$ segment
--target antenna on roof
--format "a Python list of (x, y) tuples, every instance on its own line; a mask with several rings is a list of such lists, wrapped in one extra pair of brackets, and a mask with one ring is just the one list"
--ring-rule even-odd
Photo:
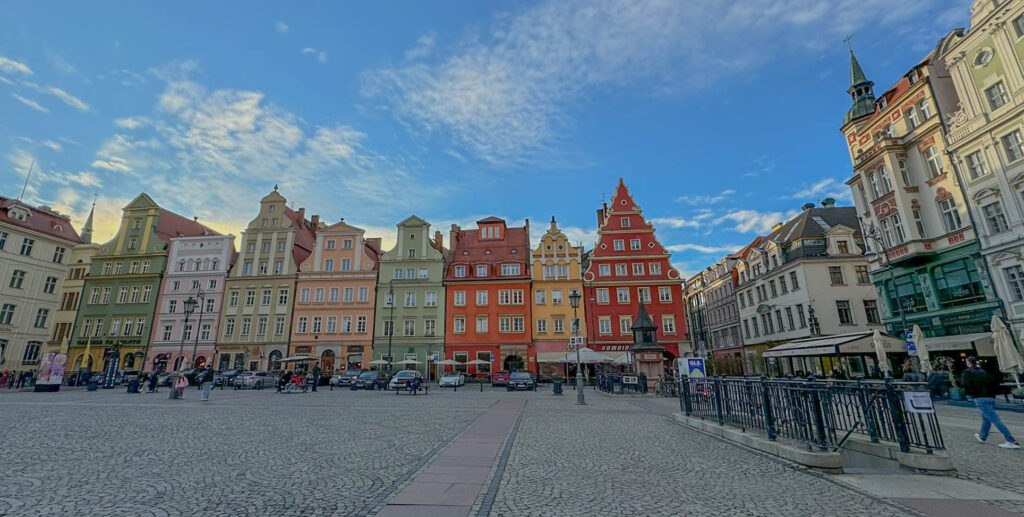
[(21, 201), (23, 197), (29, 183), (30, 178), (34, 168), (34, 158), (30, 164), (30, 168), (29, 170), (22, 190), (19, 196), (18, 200)]

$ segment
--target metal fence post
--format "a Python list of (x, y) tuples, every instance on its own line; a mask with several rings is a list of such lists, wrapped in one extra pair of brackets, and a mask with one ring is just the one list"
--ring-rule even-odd
[(680, 377), (680, 384), (679, 394), (680, 398), (680, 408), (686, 416), (691, 416), (692, 412), (692, 408), (690, 398), (690, 385), (688, 377)]
[(770, 400), (769, 391), (766, 377), (762, 376), (760, 379), (760, 383), (762, 394), (763, 415), (765, 424), (765, 429), (769, 440), (774, 441), (776, 437), (772, 412), (772, 406)]
[(909, 442), (909, 438), (899, 393), (895, 389), (891, 378), (885, 378), (885, 392), (901, 452), (907, 453), (910, 451)]
[(811, 401), (817, 445), (821, 448), (826, 448), (826, 437), (824, 417), (822, 409), (820, 394), (818, 388), (807, 384), (811, 395)]
[(879, 435), (877, 425), (873, 411), (869, 401), (865, 387), (863, 386), (862, 379), (857, 379), (857, 386), (858, 398), (862, 409), (868, 434), (872, 443), (879, 443)]
[(722, 403), (722, 393), (721, 378), (716, 376), (713, 381), (715, 400), (716, 413), (719, 425), (724, 425), (724, 419)]

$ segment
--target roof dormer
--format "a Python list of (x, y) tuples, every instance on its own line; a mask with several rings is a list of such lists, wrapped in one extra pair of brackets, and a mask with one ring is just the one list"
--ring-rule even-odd
[(24, 221), (28, 220), (31, 215), (31, 211), (27, 208), (23, 206), (19, 205), (13, 205), (7, 208), (7, 214), (10, 219), (24, 222)]
[(504, 220), (493, 216), (477, 221), (479, 236), (479, 240), (503, 240), (506, 232), (506, 224)]

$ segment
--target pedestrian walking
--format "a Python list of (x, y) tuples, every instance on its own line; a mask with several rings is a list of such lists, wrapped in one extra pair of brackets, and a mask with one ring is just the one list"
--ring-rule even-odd
[(0, 375), (0, 387), (4, 387), (6, 386), (10, 376), (10, 372), (6, 370), (1, 373)]
[(317, 363), (314, 367), (312, 371), (313, 378), (312, 387), (312, 391), (315, 392), (317, 391), (317, 387), (321, 373), (321, 371), (319, 367)]
[(209, 396), (214, 384), (214, 372), (211, 366), (208, 366), (203, 375), (202, 385), (202, 389), (203, 395), (202, 401), (209, 401)]
[(182, 374), (179, 374), (177, 379), (175, 382), (174, 387), (177, 392), (177, 398), (182, 399), (184, 395), (185, 389), (189, 386), (189, 382), (186, 376)]
[(150, 374), (149, 378), (149, 382), (148, 391), (151, 393), (157, 393), (158, 372), (155, 371)]
[(998, 446), (1005, 449), (1020, 449), (1020, 446), (1008, 429), (1002, 422), (995, 409), (995, 396), (999, 386), (999, 378), (980, 368), (975, 357), (970, 357), (966, 360), (968, 368), (962, 374), (961, 385), (965, 394), (972, 399), (975, 405), (981, 413), (982, 421), (980, 432), (974, 435), (977, 440), (982, 443), (986, 441), (992, 424), (1003, 434), (1006, 441)]

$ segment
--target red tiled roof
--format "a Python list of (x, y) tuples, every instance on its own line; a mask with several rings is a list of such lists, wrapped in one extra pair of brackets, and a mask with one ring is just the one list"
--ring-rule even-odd
[[(451, 254), (447, 266), (446, 279), (455, 279), (450, 270), (452, 264), (491, 264), (495, 266), (504, 263), (521, 263), (521, 275), (508, 277), (504, 276), (498, 276), (495, 271), (497, 267), (493, 268), (487, 279), (492, 280), (516, 280), (530, 277), (529, 261), (530, 253), (529, 236), (525, 227), (507, 227), (504, 234), (504, 239), (499, 240), (491, 239), (480, 240), (479, 236), (480, 232), (478, 228), (458, 231), (455, 242), (451, 243)], [(469, 276), (458, 280), (474, 280), (473, 271), (469, 271)]]
[[(36, 208), (17, 200), (0, 196), (0, 221), (15, 226), (47, 235), (75, 244), (82, 243), (81, 238), (72, 226), (70, 219), (45, 211)], [(30, 216), (24, 221), (11, 218), (8, 214), (8, 208), (15, 205), (23, 207), (30, 211)]]
[(296, 265), (300, 264), (311, 255), (315, 244), (315, 229), (311, 222), (301, 217), (299, 212), (286, 207), (285, 214), (292, 222), (292, 227), (296, 230), (293, 249), (293, 258)]
[(156, 229), (156, 234), (165, 241), (169, 242), (171, 238), (182, 236), (190, 237), (208, 235), (220, 235), (219, 233), (201, 224), (196, 220), (187, 218), (161, 207)]
[(764, 236), (758, 236), (749, 244), (740, 250), (735, 253), (728, 255), (728, 258), (739, 259), (746, 258), (752, 248), (760, 246), (762, 242), (766, 239)]

